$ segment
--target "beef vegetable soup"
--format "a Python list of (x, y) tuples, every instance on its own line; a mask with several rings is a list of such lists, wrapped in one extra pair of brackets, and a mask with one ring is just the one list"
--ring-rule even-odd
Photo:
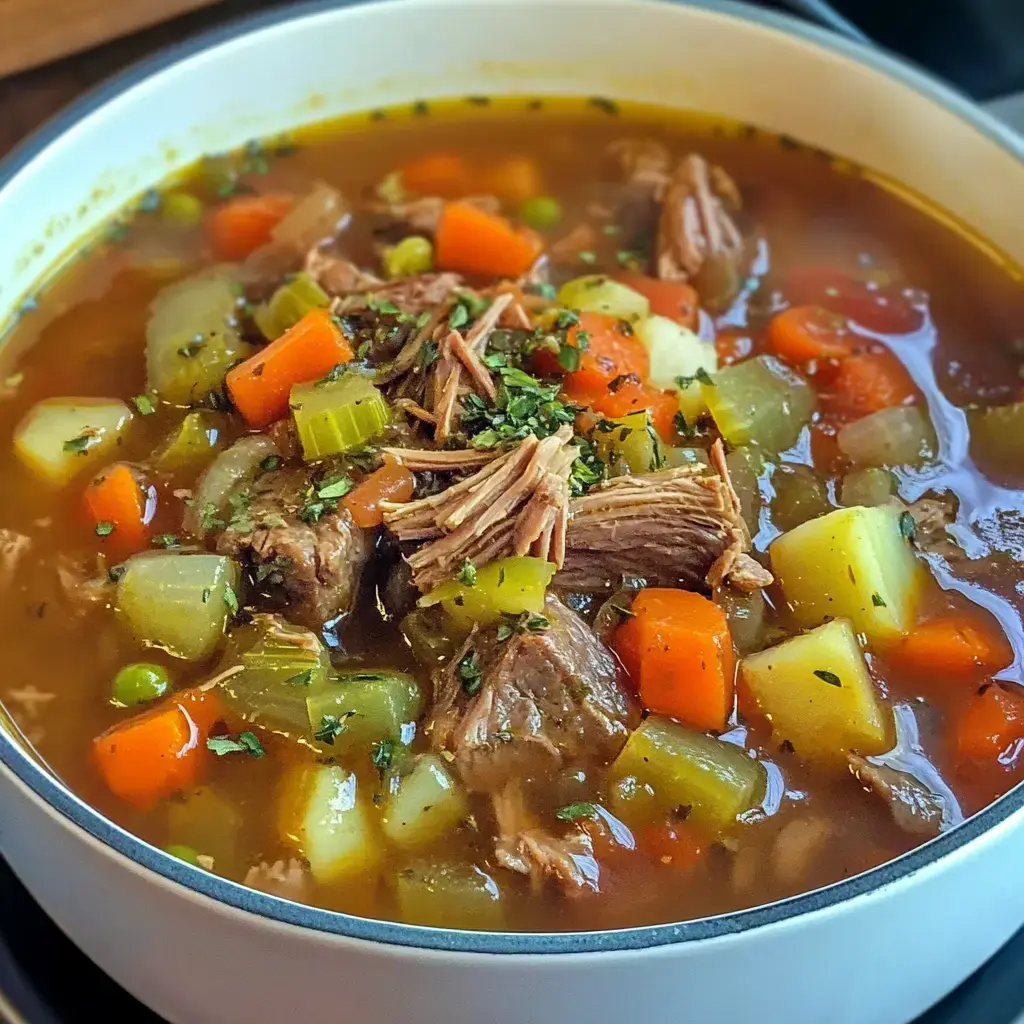
[(954, 223), (890, 183), (791, 141), (732, 125), (599, 101), (473, 100), (375, 114), (216, 157), (143, 197), (23, 309), (13, 329), (0, 416), (3, 702), (27, 740), (74, 790), (123, 827), (201, 868), (278, 896), (370, 916), (474, 929), (596, 929), (686, 919), (756, 905), (839, 880), (890, 859), (954, 826), (1020, 780), (1024, 695), (1020, 689), (1024, 322), (1020, 274)]

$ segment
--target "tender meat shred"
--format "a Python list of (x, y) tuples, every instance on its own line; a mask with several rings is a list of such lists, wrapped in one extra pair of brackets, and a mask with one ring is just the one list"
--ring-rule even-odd
[(389, 455), (399, 461), (408, 469), (414, 472), (435, 471), (463, 471), (486, 465), (498, 457), (498, 452), (490, 450), (462, 449), (443, 450), (392, 448), (381, 448), (382, 454)]
[(281, 610), (289, 620), (316, 630), (351, 609), (363, 569), (372, 553), (369, 533), (355, 526), (347, 511), (327, 512), (317, 521), (309, 524), (297, 515), (313, 485), (308, 469), (287, 468), (261, 476), (251, 488), (249, 508), (220, 534), (217, 540), (217, 551), (240, 559), (250, 569), (261, 604), (271, 610)]
[(426, 592), (453, 574), (466, 558), (479, 565), (510, 555), (533, 555), (561, 565), (564, 558), (569, 498), (568, 479), (579, 450), (572, 443), (572, 429), (567, 425), (540, 441), (531, 434), (513, 450), (492, 460), (469, 478), (435, 495), (408, 503), (382, 503), (385, 524), (401, 542), (426, 542), (408, 558), (417, 587)]
[(658, 228), (657, 251), (657, 277), (667, 280), (693, 281), (706, 305), (721, 309), (734, 295), (742, 279), (744, 255), (743, 238), (727, 212), (722, 196), (729, 200), (738, 194), (734, 185), (721, 169), (713, 170), (702, 157), (692, 154), (683, 159), (675, 171), (663, 199)]
[(720, 441), (711, 450), (712, 473), (700, 466), (687, 466), (646, 474), (620, 477), (601, 484), (571, 502), (564, 563), (554, 582), (570, 590), (596, 591), (616, 588), (624, 578), (639, 577), (651, 585), (698, 590), (732, 581), (739, 587), (771, 583), (770, 574), (742, 555), (750, 541), (724, 461)]
[(966, 560), (967, 554), (955, 541), (948, 528), (956, 522), (958, 502), (956, 496), (951, 493), (922, 497), (908, 506), (908, 510), (914, 518), (916, 527), (915, 546), (926, 554), (938, 556), (953, 565)]
[(301, 454), (301, 444), (294, 420), (290, 417), (275, 422), (269, 425), (264, 432), (275, 444), (280, 455), (286, 462), (298, 459)]
[(305, 260), (305, 270), (330, 296), (342, 296), (357, 292), (365, 292), (381, 287), (385, 283), (373, 274), (360, 268), (357, 264), (340, 256), (333, 255), (321, 248), (313, 247), (307, 254)]
[(271, 864), (265, 861), (249, 868), (242, 883), (246, 886), (280, 898), (303, 902), (308, 898), (311, 881), (308, 869), (302, 861), (292, 858), (287, 863), (283, 860), (277, 860)]
[[(434, 700), (427, 727), (433, 749), (450, 751), (463, 781), (474, 791), (496, 794), (514, 779), (553, 770), (566, 761), (582, 757), (601, 762), (614, 758), (638, 720), (638, 711), (621, 682), (615, 658), (575, 613), (549, 594), (543, 612), (550, 625), (541, 632), (517, 632), (507, 639), (499, 640), (497, 626), (474, 632), (449, 664), (434, 674)], [(480, 674), (480, 688), (467, 695), (459, 666), (474, 663)]]
[(653, 199), (660, 201), (668, 187), (670, 179), (670, 156), (666, 147), (658, 141), (647, 138), (625, 138), (614, 141), (607, 147), (606, 154), (616, 164), (620, 176), (627, 185), (641, 188), (650, 192)]
[(946, 811), (944, 800), (912, 775), (881, 763), (874, 763), (868, 759), (855, 754), (849, 754), (848, 761), (851, 772), (866, 789), (875, 794), (887, 804), (897, 825), (909, 834), (934, 837), (942, 830)]
[(57, 593), (63, 610), (73, 618), (83, 618), (101, 609), (109, 607), (114, 600), (115, 589), (108, 575), (100, 570), (93, 560), (82, 561), (63, 554), (58, 557), (56, 569), (58, 586)]
[(772, 868), (777, 880), (788, 886), (800, 886), (806, 878), (815, 860), (821, 857), (833, 835), (833, 828), (827, 820), (812, 817), (794, 819), (786, 824), (776, 836), (771, 855)]

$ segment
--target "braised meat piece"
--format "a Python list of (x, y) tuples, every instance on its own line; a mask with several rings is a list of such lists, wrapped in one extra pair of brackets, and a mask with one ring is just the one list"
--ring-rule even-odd
[(564, 563), (555, 584), (570, 590), (591, 591), (614, 589), (626, 578), (642, 578), (650, 585), (699, 590), (732, 582), (741, 589), (754, 589), (771, 583), (772, 575), (743, 553), (749, 546), (749, 538), (725, 464), (720, 442), (710, 451), (714, 473), (700, 466), (686, 466), (647, 474), (629, 475), (609, 480), (571, 502)]
[(355, 525), (346, 511), (334, 511), (317, 499), (315, 482), (306, 468), (287, 468), (262, 475), (235, 503), (237, 511), (216, 541), (217, 552), (238, 558), (248, 570), (261, 606), (282, 611), (289, 620), (316, 630), (350, 610), (358, 588), (360, 577), (372, 551), (369, 533)]
[(427, 727), (433, 749), (450, 751), (462, 779), (471, 790), (497, 794), (511, 780), (549, 772), (568, 760), (581, 757), (604, 762), (614, 757), (639, 719), (637, 709), (620, 681), (616, 660), (582, 620), (554, 596), (548, 595), (544, 614), (549, 626), (538, 631), (523, 630), (507, 637), (497, 626), (475, 631), (448, 665), (434, 676), (434, 700)]
[(942, 799), (911, 774), (851, 753), (848, 760), (851, 772), (865, 788), (878, 796), (889, 806), (894, 820), (899, 827), (909, 834), (934, 837), (942, 830), (946, 809)]

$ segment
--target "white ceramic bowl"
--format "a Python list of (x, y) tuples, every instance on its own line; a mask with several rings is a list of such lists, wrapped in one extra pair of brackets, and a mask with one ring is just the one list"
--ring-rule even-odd
[[(40, 903), (87, 953), (126, 988), (175, 1024), (360, 1020), (384, 1024), (620, 1024), (621, 1020), (713, 1022), (903, 1024), (960, 982), (1024, 923), (1024, 797), (1016, 790), (964, 825), (892, 863), (829, 888), (760, 909), (678, 925), (570, 935), (512, 935), (441, 931), (370, 921), (303, 907), (252, 892), (171, 859), (104, 820), (44, 771), (0, 727), (0, 848)], [(1024, 263), (1024, 167), (1020, 142), (961, 98), (903, 65), (788, 19), (725, 4), (700, 7), (630, 0), (404, 0), (351, 6), (316, 3), (270, 14), (183, 45), (111, 82), (38, 134), (0, 168), (0, 321), (77, 240), (149, 184), (206, 152), (332, 115), (428, 97), (510, 93), (604, 95), (712, 112), (794, 136), (910, 184)]]

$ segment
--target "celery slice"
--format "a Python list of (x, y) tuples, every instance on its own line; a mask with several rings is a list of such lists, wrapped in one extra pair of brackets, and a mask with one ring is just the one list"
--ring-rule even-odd
[(389, 407), (383, 396), (366, 377), (350, 371), (335, 381), (300, 384), (291, 389), (290, 404), (306, 461), (314, 461), (330, 455), (339, 454), (361, 446), (381, 432), (389, 421)]
[(590, 434), (595, 446), (598, 457), (607, 465), (610, 476), (618, 476), (624, 473), (640, 474), (658, 470), (662, 464), (662, 444), (649, 420), (648, 411), (643, 410), (615, 419), (600, 419)]
[(156, 456), (156, 463), (159, 469), (170, 472), (201, 468), (208, 462), (211, 455), (220, 445), (223, 432), (223, 419), (208, 411), (195, 411), (186, 415), (165, 445)]
[(307, 313), (316, 308), (326, 308), (330, 303), (330, 298), (309, 274), (303, 272), (297, 274), (275, 291), (271, 297), (256, 308), (252, 317), (260, 330), (268, 340), (274, 340), (299, 321)]
[(501, 930), (504, 926), (504, 907), (501, 891), (493, 878), (474, 865), (458, 862), (419, 861), (400, 870), (395, 879), (396, 898), (402, 919), (412, 923), (437, 927), (466, 928), (468, 923), (480, 930)]
[(341, 672), (334, 681), (308, 694), (306, 700), (308, 724), (315, 739), (340, 753), (351, 750), (368, 749), (372, 743), (382, 740), (401, 738), (404, 726), (415, 721), (422, 710), (423, 702), (419, 685), (411, 675), (393, 670), (367, 670)]
[(588, 275), (566, 282), (558, 292), (557, 301), (559, 305), (571, 309), (617, 317), (631, 322), (648, 317), (650, 313), (650, 304), (647, 298), (629, 287), (602, 275)]

